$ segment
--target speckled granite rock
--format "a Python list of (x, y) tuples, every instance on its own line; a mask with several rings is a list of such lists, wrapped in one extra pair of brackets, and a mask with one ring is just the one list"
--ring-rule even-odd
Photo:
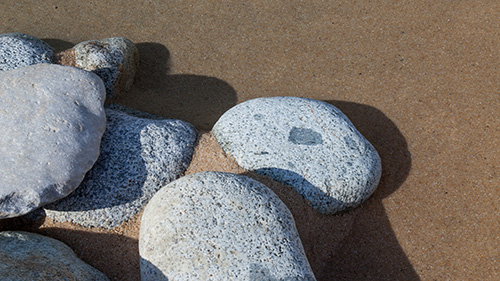
[[(158, 120), (155, 116), (118, 105), (113, 105), (106, 109), (107, 121), (107, 128), (102, 139), (100, 156), (93, 168), (89, 171), (81, 185), (69, 196), (59, 201), (44, 207), (47, 216), (57, 221), (67, 221), (89, 227), (97, 227), (112, 228), (120, 225), (139, 212), (149, 200), (161, 187), (182, 175), (191, 162), (196, 136), (196, 132), (193, 126), (184, 121), (169, 119)], [(139, 115), (143, 118), (135, 117), (128, 114)], [(143, 119), (145, 117), (155, 117), (156, 119)]]
[(103, 79), (106, 89), (108, 99), (118, 95), (122, 92), (129, 90), (133, 83), (134, 78), (139, 61), (138, 51), (135, 45), (128, 39), (121, 37), (113, 37), (100, 40), (94, 40), (82, 42), (76, 45), (71, 49), (56, 54), (55, 62), (60, 64), (73, 66), (93, 72)]
[(141, 276), (143, 281), (178, 280), (315, 280), (305, 254), (291, 213), (281, 200), (266, 186), (245, 176), (219, 172), (204, 172), (183, 177), (162, 188), (148, 204), (143, 214), (140, 232), (139, 248), (141, 259)]
[(58, 280), (99, 281), (109, 280), (104, 274), (79, 259), (71, 249), (63, 243), (57, 240), (37, 234), (19, 231), (5, 231), (0, 233), (0, 280), (5, 281), (49, 281)]
[(20, 33), (9, 33), (0, 35), (0, 71), (5, 71), (25, 66), (43, 63), (52, 63), (54, 52), (53, 48), (43, 41), (35, 37)]
[(0, 73), (0, 123), (2, 127), (2, 135), (0, 139), (0, 218), (5, 218), (19, 216), (66, 196), (78, 186), (86, 173), (98, 158), (100, 141), (105, 128), (105, 117), (104, 108), (105, 90), (101, 79), (92, 73), (75, 68), (51, 64), (37, 64)]
[(288, 185), (294, 188), (311, 203), (312, 207), (322, 213), (329, 214), (347, 210), (358, 205), (369, 197), (377, 187), (381, 174), (381, 160), (375, 149), (355, 128), (345, 115), (333, 105), (317, 100), (293, 97), (274, 97), (253, 99), (237, 105), (226, 112), (213, 127), (213, 133), (223, 149), (234, 157), (240, 166)]

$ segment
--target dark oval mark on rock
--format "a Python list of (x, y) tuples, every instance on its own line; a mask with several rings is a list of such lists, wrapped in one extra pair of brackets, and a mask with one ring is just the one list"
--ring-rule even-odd
[(289, 137), (289, 141), (295, 144), (304, 145), (318, 145), (323, 143), (323, 142), (321, 134), (313, 130), (309, 129), (293, 127), (290, 132)]
[(254, 114), (253, 116), (255, 120), (262, 120), (263, 119), (263, 115), (261, 114)]

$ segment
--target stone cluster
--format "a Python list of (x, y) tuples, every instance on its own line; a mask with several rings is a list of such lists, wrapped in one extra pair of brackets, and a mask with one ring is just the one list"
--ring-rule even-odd
[[(0, 143), (0, 219), (32, 214), (43, 214), (57, 221), (68, 222), (86, 227), (116, 228), (144, 210), (141, 223), (139, 243), (141, 278), (147, 280), (316, 280), (303, 249), (292, 215), (285, 204), (264, 184), (245, 176), (219, 172), (207, 172), (183, 176), (191, 161), (197, 136), (195, 128), (187, 122), (153, 115), (115, 104), (104, 106), (105, 100), (130, 89), (138, 64), (138, 50), (130, 40), (120, 37), (82, 42), (70, 49), (56, 54), (48, 44), (34, 37), (18, 33), (0, 35), (0, 122), (4, 128)], [(290, 186), (310, 202), (311, 207), (326, 215), (344, 212), (361, 204), (375, 191), (381, 176), (381, 161), (376, 151), (340, 110), (325, 102), (297, 97), (275, 97), (250, 100), (239, 104), (222, 115), (213, 128), (213, 133), (224, 151), (233, 157), (241, 167)], [(33, 233), (0, 231), (0, 280), (109, 280), (102, 273), (78, 259), (69, 247), (56, 240)]]

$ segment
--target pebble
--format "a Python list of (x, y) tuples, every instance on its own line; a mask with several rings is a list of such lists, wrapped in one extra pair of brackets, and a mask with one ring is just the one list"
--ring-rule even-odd
[(35, 37), (20, 33), (9, 33), (0, 35), (0, 71), (5, 71), (25, 66), (43, 63), (52, 63), (54, 52), (53, 48), (43, 41)]
[(323, 214), (332, 214), (348, 210), (359, 205), (375, 191), (381, 176), (381, 160), (373, 146), (358, 132), (350, 121), (339, 109), (325, 102), (310, 99), (294, 97), (271, 97), (254, 99), (238, 104), (223, 114), (212, 129), (217, 140), (226, 153), (232, 155), (241, 167), (269, 177), (292, 187), (308, 201), (314, 209)]
[(24, 280), (29, 281), (66, 280), (91, 281), (104, 281), (109, 280), (104, 274), (81, 260), (77, 257), (70, 247), (57, 240), (37, 234), (33, 233), (18, 231), (5, 231), (0, 233), (0, 280), (7, 281), (20, 281)]
[(100, 40), (94, 40), (82, 42), (70, 49), (57, 54), (55, 59), (58, 64), (73, 66), (93, 72), (103, 79), (106, 89), (108, 99), (117, 96), (121, 93), (127, 91), (131, 88), (138, 65), (139, 61), (138, 50), (131, 40), (121, 37), (113, 37)]
[(192, 157), (197, 134), (193, 126), (185, 121), (166, 119), (159, 120), (159, 117), (118, 105), (112, 105), (106, 109), (107, 127), (101, 141), (101, 153), (95, 165), (87, 174), (81, 185), (70, 195), (59, 201), (44, 207), (47, 216), (57, 221), (65, 221), (79, 224), (88, 227), (114, 228), (129, 220), (141, 210), (149, 200), (161, 187), (182, 175), (189, 165)]
[(51, 64), (37, 64), (0, 73), (0, 124), (2, 124), (2, 135), (0, 142), (0, 219), (19, 216), (66, 196), (78, 186), (99, 156), (99, 148), (101, 137), (105, 129), (105, 116), (103, 104), (105, 97), (104, 85), (99, 77), (92, 73), (76, 68)]
[(315, 280), (314, 276), (305, 254), (291, 213), (281, 200), (268, 188), (263, 184), (245, 176), (219, 172), (203, 172), (183, 177), (163, 187), (147, 205), (142, 217), (139, 241), (139, 248), (141, 260), (141, 276), (143, 281), (178, 280)]

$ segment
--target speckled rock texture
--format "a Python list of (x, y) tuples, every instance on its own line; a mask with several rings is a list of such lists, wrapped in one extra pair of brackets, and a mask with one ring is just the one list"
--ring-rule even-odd
[(273, 97), (271, 98), (258, 98), (241, 103), (224, 113), (213, 127), (213, 133), (224, 151), (232, 155), (240, 166), (293, 187), (320, 213), (331, 214), (348, 210), (359, 205), (373, 193), (379, 182), (381, 175), (381, 160), (375, 149), (355, 128), (345, 115), (334, 106), (324, 102), (310, 99), (294, 97)]
[(105, 97), (104, 85), (99, 77), (92, 73), (76, 68), (51, 64), (37, 64), (0, 73), (0, 123), (2, 127), (2, 135), (0, 139), (0, 218), (5, 218), (19, 216), (66, 196), (74, 190), (83, 179), (86, 172), (91, 168), (98, 157), (101, 138), (104, 132), (106, 119), (103, 105)]
[(51, 63), (54, 56), (54, 52), (53, 48), (43, 41), (35, 37), (20, 33), (9, 33), (0, 35), (0, 71), (5, 71), (25, 66), (43, 63)]
[(142, 217), (139, 241), (139, 248), (141, 259), (141, 276), (143, 281), (178, 280), (315, 280), (298, 235), (292, 215), (282, 201), (266, 186), (245, 176), (219, 172), (204, 172), (183, 177), (162, 188), (147, 205)]
[(0, 280), (5, 281), (42, 281), (65, 280), (92, 281), (102, 281), (109, 280), (104, 274), (81, 260), (76, 256), (72, 249), (63, 243), (57, 240), (37, 234), (19, 231), (5, 231), (0, 233)]
[[(192, 157), (197, 133), (193, 126), (184, 121), (169, 119), (158, 120), (155, 116), (118, 105), (113, 105), (106, 108), (107, 122), (107, 128), (103, 136), (101, 144), (101, 153), (95, 165), (87, 174), (81, 185), (69, 196), (59, 201), (44, 207), (47, 216), (57, 221), (67, 221), (89, 227), (115, 228), (128, 220), (140, 211), (154, 194), (163, 186), (181, 176), (188, 167)], [(145, 119), (144, 117), (155, 117), (156, 119)], [(143, 117), (136, 117), (129, 114)]]
[(122, 92), (128, 91), (132, 85), (139, 61), (139, 55), (136, 46), (128, 39), (121, 37), (113, 37), (100, 40), (94, 40), (82, 42), (76, 45), (71, 49), (56, 54), (55, 62), (60, 64), (73, 66), (93, 72), (103, 79), (106, 89), (108, 99), (117, 96)]

